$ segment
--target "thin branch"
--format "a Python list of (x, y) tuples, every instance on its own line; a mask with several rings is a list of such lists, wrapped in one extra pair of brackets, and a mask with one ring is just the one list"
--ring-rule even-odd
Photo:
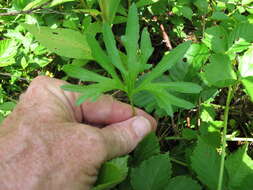
[(22, 11), (24, 10), (19, 11), (15, 11), (3, 13), (0, 13), (0, 16), (14, 16), (22, 14), (32, 14), (36, 11), (38, 10), (42, 10), (43, 8), (43, 6), (45, 6), (49, 4), (50, 2), (51, 1), (47, 2), (37, 7), (33, 8), (32, 8), (28, 10)]
[(162, 32), (163, 40), (165, 42), (166, 46), (169, 50), (172, 50), (173, 48), (169, 37), (166, 31), (165, 30), (164, 26), (162, 25), (164, 24), (160, 24), (160, 28)]
[[(11, 77), (13, 76), (9, 73), (4, 73), (0, 72), (0, 75), (7, 77)], [(25, 78), (14, 76), (15, 77), (19, 79), (20, 80), (26, 81), (29, 82), (29, 80)]]

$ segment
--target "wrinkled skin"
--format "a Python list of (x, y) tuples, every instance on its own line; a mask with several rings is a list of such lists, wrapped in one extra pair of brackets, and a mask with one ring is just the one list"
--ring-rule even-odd
[(156, 128), (156, 122), (152, 117), (141, 110), (137, 109), (137, 116), (133, 117), (130, 105), (119, 102), (108, 96), (104, 96), (96, 102), (86, 102), (78, 107), (74, 105), (75, 101), (78, 96), (76, 93), (66, 92), (59, 88), (66, 82), (46, 77), (38, 77), (33, 80), (28, 89), (20, 98), (20, 101), (15, 109), (5, 120), (0, 128), (0, 189), (9, 190), (72, 190), (83, 190), (90, 189), (96, 180), (99, 169), (102, 163), (108, 160), (128, 153), (133, 150), (145, 135)]

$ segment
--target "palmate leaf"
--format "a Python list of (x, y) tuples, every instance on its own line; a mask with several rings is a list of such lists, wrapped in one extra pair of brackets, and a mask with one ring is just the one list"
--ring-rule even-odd
[(181, 60), (184, 55), (188, 49), (190, 47), (191, 43), (190, 41), (186, 42), (185, 42), (179, 45), (170, 52), (163, 57), (162, 59), (154, 69), (146, 75), (142, 82), (140, 83), (139, 88), (143, 88), (141, 87), (151, 82), (156, 78), (163, 74), (164, 72), (168, 70), (176, 63), (180, 60)]
[(228, 172), (229, 178), (229, 187), (233, 190), (241, 189), (241, 185), (244, 179), (245, 178), (249, 175), (252, 175), (253, 173), (253, 160), (248, 156), (247, 151), (247, 145), (244, 145), (243, 147), (238, 150), (234, 153), (230, 154), (225, 162), (225, 166)]
[(168, 154), (160, 154), (150, 158), (147, 160), (143, 161), (141, 165), (137, 168), (133, 168), (131, 172), (131, 183), (134, 190), (139, 190), (143, 189), (148, 190), (160, 190), (164, 189), (166, 185), (168, 182), (168, 180), (171, 176), (172, 172), (171, 165)]

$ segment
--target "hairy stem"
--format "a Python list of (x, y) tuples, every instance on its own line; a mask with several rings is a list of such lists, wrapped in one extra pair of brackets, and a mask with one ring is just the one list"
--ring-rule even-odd
[(223, 178), (224, 171), (224, 167), (226, 152), (226, 138), (227, 130), (228, 118), (230, 105), (232, 98), (234, 92), (232, 86), (230, 86), (228, 92), (226, 103), (224, 114), (223, 128), (222, 141), (222, 148), (221, 157), (220, 168), (219, 177), (218, 186), (217, 190), (222, 190)]

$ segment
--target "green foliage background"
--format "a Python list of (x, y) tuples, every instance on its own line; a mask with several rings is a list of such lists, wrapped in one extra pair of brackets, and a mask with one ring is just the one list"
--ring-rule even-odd
[(80, 104), (87, 99), (95, 100), (103, 93), (113, 94), (116, 98), (142, 108), (153, 115), (159, 122), (157, 134), (149, 134), (133, 153), (125, 157), (115, 159), (104, 164), (94, 189), (138, 190), (142, 189), (159, 190), (203, 189), (214, 190), (253, 190), (253, 182), (252, 140), (253, 60), (253, 0), (130, 0), (126, 1), (114, 0), (0, 0), (0, 123), (14, 108), (20, 95), (27, 87), (32, 79), (39, 75), (45, 75), (70, 81), (72, 85), (63, 86), (64, 90), (76, 91), (82, 94), (76, 103)]

